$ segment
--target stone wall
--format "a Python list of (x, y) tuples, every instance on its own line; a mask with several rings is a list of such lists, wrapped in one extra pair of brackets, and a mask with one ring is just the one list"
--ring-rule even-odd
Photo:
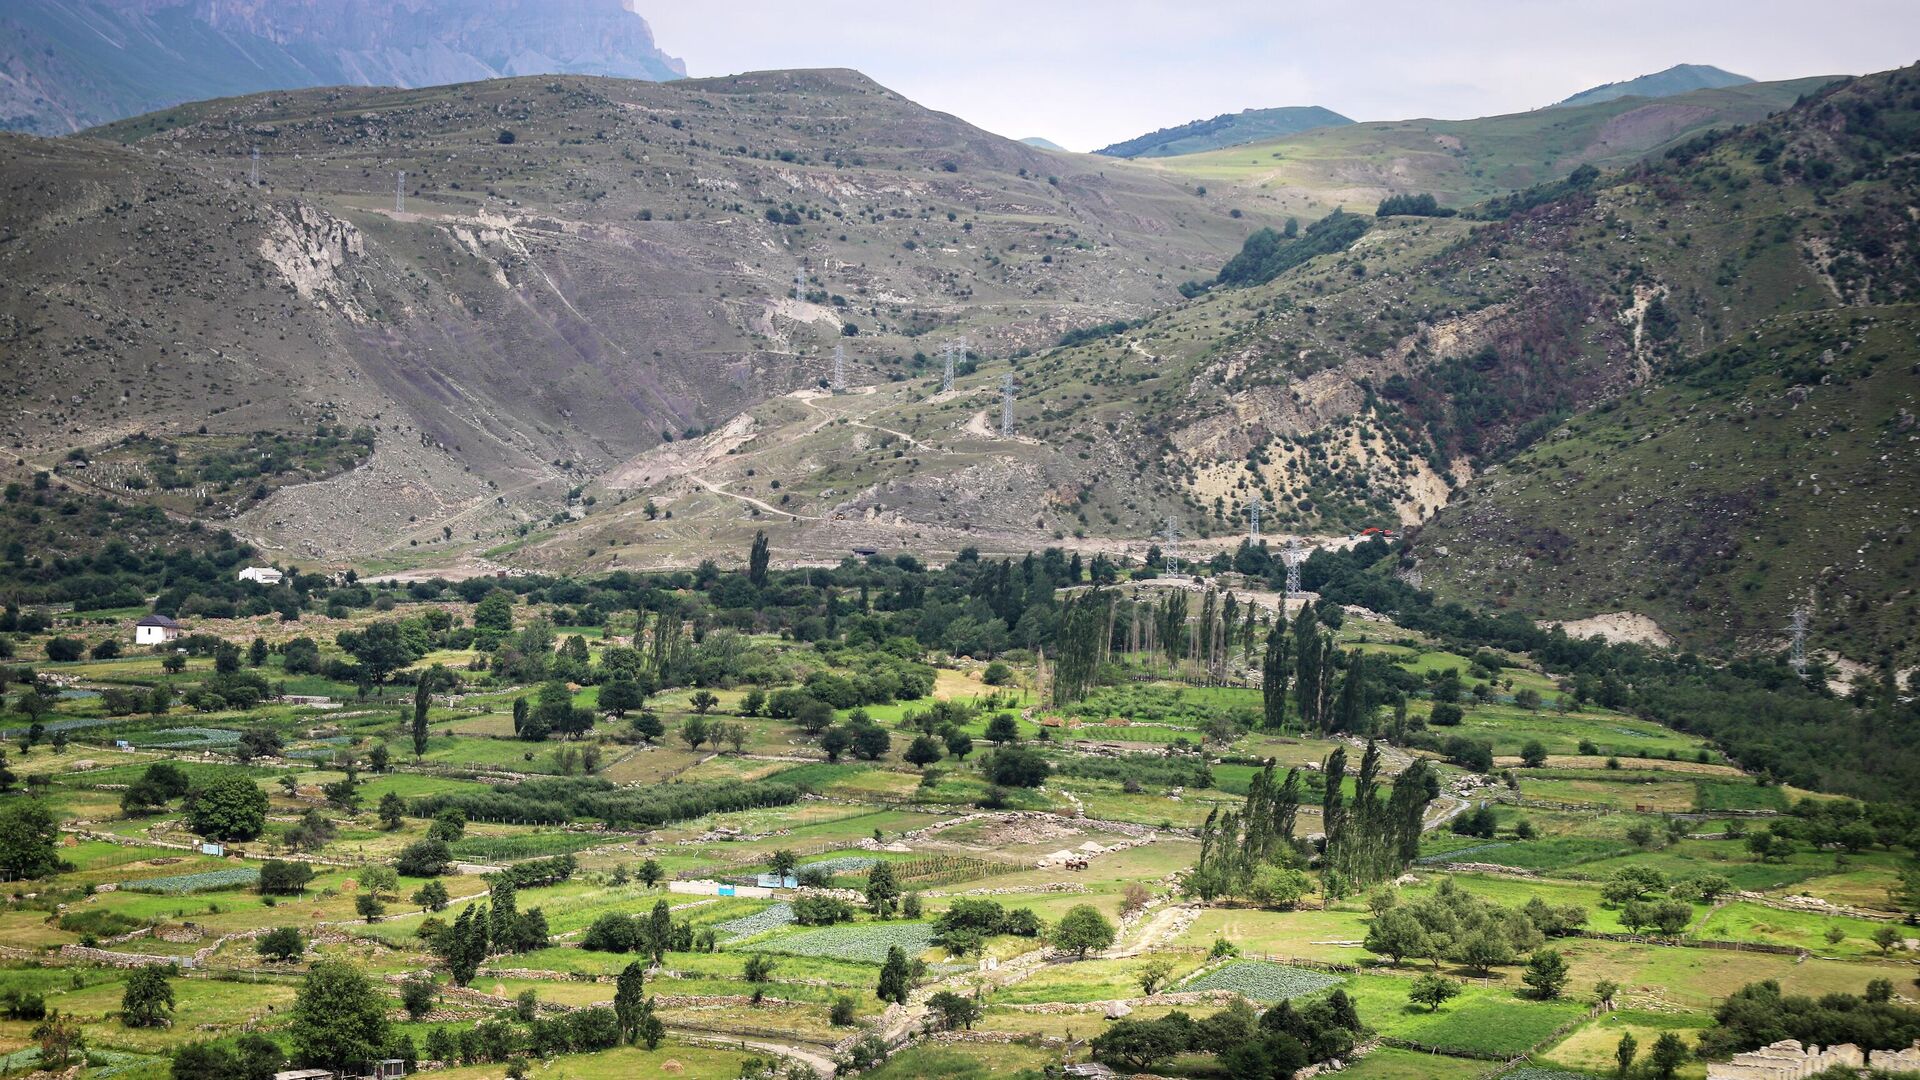
[(1735, 1055), (1730, 1062), (1709, 1064), (1707, 1080), (1798, 1080), (1837, 1066), (1863, 1068), (1866, 1056), (1854, 1044), (1841, 1044), (1824, 1048), (1803, 1046), (1798, 1040), (1788, 1039), (1757, 1050)]

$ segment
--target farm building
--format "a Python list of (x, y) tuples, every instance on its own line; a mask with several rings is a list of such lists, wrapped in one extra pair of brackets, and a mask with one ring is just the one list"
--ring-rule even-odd
[(164, 615), (154, 614), (143, 618), (136, 623), (134, 629), (134, 640), (137, 645), (148, 645), (163, 644), (173, 641), (179, 637), (184, 629), (178, 622)]
[(269, 567), (258, 567), (248, 566), (238, 573), (238, 580), (253, 582), (265, 585), (277, 585), (283, 580), (282, 571)]

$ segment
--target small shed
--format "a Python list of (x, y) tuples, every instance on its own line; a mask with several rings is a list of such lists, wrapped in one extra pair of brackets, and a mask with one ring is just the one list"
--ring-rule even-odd
[(238, 580), (252, 582), (264, 585), (278, 585), (283, 579), (283, 572), (271, 567), (258, 567), (248, 566), (238, 573)]
[(171, 617), (156, 613), (145, 617), (134, 624), (134, 640), (136, 645), (149, 645), (164, 644), (176, 640), (185, 628)]

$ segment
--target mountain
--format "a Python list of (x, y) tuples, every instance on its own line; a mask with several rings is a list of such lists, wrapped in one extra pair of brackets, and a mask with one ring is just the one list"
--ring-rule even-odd
[(1353, 124), (1352, 119), (1318, 106), (1245, 110), (1163, 129), (1098, 149), (1093, 153), (1118, 158), (1164, 157), (1195, 153), (1250, 143), (1314, 129)]
[[(1703, 134), (1616, 173), (1590, 168), (1451, 218), (1343, 216), (1248, 245), (1257, 271), (1151, 318), (1101, 326), (1035, 354), (986, 359), (943, 394), (933, 373), (830, 398), (771, 400), (674, 458), (658, 454), (599, 487), (602, 506), (628, 492), (634, 499), (532, 538), (512, 558), (538, 566), (657, 560), (689, 533), (737, 546), (751, 527), (766, 526), (785, 550), (1009, 550), (1016, 530), (1084, 550), (1141, 550), (1173, 520), (1189, 558), (1234, 547), (1255, 494), (1269, 535), (1344, 535), (1372, 525), (1415, 531), (1401, 565), (1443, 596), (1481, 599), (1536, 618), (1575, 619), (1618, 613), (1650, 619), (1690, 647), (1772, 648), (1791, 608), (1817, 593), (1814, 644), (1857, 659), (1920, 660), (1920, 600), (1910, 590), (1919, 553), (1909, 535), (1920, 498), (1920, 391), (1910, 362), (1920, 295), (1920, 228), (1905, 211), (1919, 196), (1920, 77), (1912, 69), (1829, 85), (1774, 118)], [(674, 514), (670, 523), (642, 520), (641, 495)], [(1002, 386), (1014, 384), (1011, 434), (1001, 432)]]
[(1017, 140), (1024, 144), (1040, 149), (1059, 152), (1065, 152), (1064, 148), (1049, 140), (1041, 137), (1028, 137)]
[(1662, 71), (1619, 82), (1605, 84), (1576, 93), (1550, 107), (1556, 108), (1599, 103), (1626, 97), (1665, 98), (1703, 89), (1712, 89), (1753, 83), (1751, 78), (1708, 65), (1679, 64)]
[(1318, 216), (1337, 206), (1369, 211), (1388, 195), (1431, 193), (1447, 206), (1463, 206), (1563, 176), (1582, 164), (1621, 168), (1709, 130), (1759, 121), (1834, 80), (1829, 76), (1695, 91), (1655, 101), (1631, 98), (1461, 121), (1423, 119), (1358, 123), (1315, 130), (1249, 145), (1157, 160), (1152, 163), (1198, 184), (1233, 185), (1254, 189), (1273, 211)]
[[(1044, 345), (1072, 327), (1140, 316), (1177, 299), (1176, 282), (1226, 259), (1253, 225), (1163, 175), (1120, 162), (1086, 168), (925, 109), (851, 71), (798, 71), (655, 83), (572, 76), (509, 79), (416, 90), (319, 88), (193, 103), (56, 140), (0, 133), (0, 372), (34, 394), (8, 404), (9, 472), (57, 466), (73, 483), (228, 524), (265, 547), (298, 558), (425, 557), (516, 542), (529, 529), (584, 510), (569, 492), (622, 471), (644, 451), (692, 452), (688, 439), (757, 405), (830, 379), (836, 343), (848, 348), (848, 382), (882, 386), (924, 371), (937, 341), (962, 332), (995, 356)], [(367, 457), (340, 443), (363, 427), (374, 447)], [(248, 184), (253, 147), (259, 147), (261, 188)], [(396, 171), (406, 170), (405, 209), (396, 208)]]
[(271, 90), (333, 85), (426, 86), (514, 75), (569, 73), (661, 80), (685, 76), (684, 64), (657, 49), (647, 23), (618, 0), (154, 0), (21, 0), (0, 10), (0, 128), (58, 135), (185, 102)]

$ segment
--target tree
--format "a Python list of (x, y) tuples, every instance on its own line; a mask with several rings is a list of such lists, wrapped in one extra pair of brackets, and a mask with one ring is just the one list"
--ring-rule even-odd
[(128, 1027), (141, 1028), (170, 1026), (175, 1000), (167, 968), (155, 964), (135, 969), (125, 983), (121, 1007), (122, 1022)]
[(376, 922), (385, 910), (385, 905), (378, 896), (371, 892), (366, 892), (358, 895), (355, 901), (356, 912), (370, 924)]
[(838, 762), (839, 757), (851, 747), (853, 740), (852, 736), (844, 726), (834, 726), (826, 729), (821, 736), (820, 745), (829, 762)]
[(1078, 959), (1084, 959), (1088, 952), (1102, 950), (1111, 945), (1115, 936), (1115, 927), (1091, 905), (1081, 904), (1069, 909), (1055, 926), (1050, 938), (1055, 947), (1075, 953)]
[(423, 757), (428, 745), (429, 735), (429, 712), (433, 690), (447, 680), (449, 674), (442, 665), (436, 664), (419, 676), (416, 683), (410, 732), (416, 761)]
[(876, 760), (886, 754), (891, 746), (890, 737), (885, 730), (873, 723), (857, 726), (852, 732), (852, 749), (856, 756), (864, 760)]
[(396, 893), (398, 884), (396, 871), (390, 867), (374, 865), (365, 867), (360, 873), (359, 883), (368, 893), (377, 897)]
[(613, 1007), (622, 1040), (630, 1043), (638, 1037), (641, 1019), (652, 1010), (644, 995), (644, 967), (636, 960), (626, 965), (617, 976)]
[(637, 873), (640, 880), (649, 888), (656, 886), (664, 877), (664, 871), (660, 864), (654, 858), (647, 858), (641, 865)]
[(1615, 1052), (1617, 1077), (1624, 1078), (1630, 1074), (1638, 1046), (1637, 1042), (1630, 1031), (1622, 1034)]
[(1411, 911), (1396, 907), (1376, 916), (1371, 923), (1363, 945), (1368, 951), (1388, 956), (1396, 967), (1407, 957), (1421, 958), (1431, 954), (1432, 948), (1427, 931), (1419, 919)]
[(1882, 951), (1883, 955), (1888, 955), (1893, 947), (1901, 941), (1901, 934), (1891, 925), (1884, 924), (1876, 928), (1870, 939)]
[[(1159, 1065), (1189, 1049), (1190, 1023), (1182, 1024), (1170, 1017), (1151, 1021), (1117, 1020), (1092, 1041), (1090, 1046), (1094, 1056), (1100, 1063), (1116, 1066), (1128, 1072), (1151, 1072)], [(1283, 1073), (1269, 1071), (1268, 1075), (1293, 1075), (1290, 1069)]]
[(377, 813), (383, 827), (389, 831), (396, 831), (402, 826), (405, 812), (405, 801), (397, 792), (388, 791), (382, 797), (378, 805)]
[(1433, 973), (1424, 973), (1415, 978), (1409, 990), (1409, 999), (1415, 1003), (1428, 1005), (1431, 1012), (1437, 1012), (1440, 1005), (1458, 995), (1461, 991), (1460, 984), (1454, 981)]
[(263, 666), (268, 658), (270, 648), (262, 637), (256, 636), (249, 646), (248, 657), (249, 666), (257, 668)]
[(1490, 973), (1493, 967), (1509, 963), (1513, 960), (1513, 946), (1504, 931), (1496, 927), (1486, 927), (1467, 934), (1459, 944), (1456, 957), (1467, 966), (1484, 976)]
[(927, 1000), (927, 1005), (939, 1017), (942, 1027), (947, 1030), (963, 1029), (970, 1030), (972, 1024), (978, 1020), (982, 1012), (979, 1002), (973, 998), (945, 990), (932, 994)]
[(892, 865), (884, 860), (876, 862), (869, 871), (865, 892), (867, 902), (871, 910), (882, 919), (891, 918), (895, 903), (901, 892)]
[(411, 877), (435, 877), (445, 872), (452, 860), (448, 845), (438, 840), (426, 839), (407, 845), (395, 859), (395, 869), (401, 874)]
[(437, 912), (444, 910), (449, 904), (450, 896), (446, 887), (437, 877), (423, 884), (411, 897), (412, 902), (424, 911)]
[(335, 637), (339, 646), (356, 660), (369, 680), (376, 685), (384, 684), (391, 675), (414, 661), (418, 656), (403, 634), (398, 622), (378, 622), (361, 631), (343, 631)]
[(1542, 1000), (1556, 999), (1560, 996), (1568, 980), (1568, 965), (1561, 953), (1552, 949), (1539, 949), (1533, 953), (1527, 966), (1521, 977), (1523, 983), (1533, 988), (1536, 996)]
[(474, 612), (474, 625), (476, 629), (496, 631), (503, 633), (511, 631), (513, 627), (513, 594), (507, 590), (496, 588), (480, 601)]
[(702, 689), (694, 692), (690, 698), (690, 703), (696, 713), (703, 715), (707, 713), (719, 703), (719, 697), (708, 690)]
[(959, 728), (953, 728), (946, 733), (943, 740), (948, 754), (954, 757), (962, 762), (973, 751), (973, 742), (970, 736)]
[[(0, 804), (0, 868), (7, 870), (14, 879), (31, 879), (47, 877), (59, 870), (62, 865), (56, 851), (59, 838), (57, 819), (45, 803), (36, 798), (14, 798)], [(0, 770), (4, 770), (4, 761), (0, 761)]]
[(748, 563), (748, 581), (757, 588), (766, 586), (770, 559), (770, 546), (764, 530), (757, 530), (751, 544)]
[(753, 986), (753, 1004), (759, 1004), (764, 995), (764, 984), (770, 981), (777, 962), (768, 954), (761, 952), (754, 952), (749, 954), (743, 970), (743, 979)]
[(1595, 983), (1594, 991), (1596, 1002), (1608, 1008), (1612, 1007), (1614, 999), (1619, 989), (1618, 984), (1612, 980), (1602, 979)]
[(771, 873), (777, 877), (784, 878), (793, 874), (798, 865), (797, 856), (789, 849), (781, 848), (773, 851), (769, 858), (769, 866)]
[(1136, 980), (1145, 996), (1152, 996), (1160, 988), (1166, 984), (1174, 969), (1172, 961), (1164, 958), (1156, 958), (1149, 961), (1136, 972)]
[(455, 805), (441, 808), (435, 815), (427, 833), (428, 839), (447, 844), (456, 843), (463, 839), (468, 820), (465, 811)]
[(599, 707), (618, 718), (624, 718), (628, 712), (640, 709), (644, 704), (645, 697), (638, 682), (630, 677), (618, 677), (607, 680), (600, 688)]
[(1656, 1080), (1670, 1080), (1690, 1056), (1685, 1045), (1674, 1032), (1662, 1032), (1652, 1047), (1648, 1059), (1648, 1068)]
[(1531, 768), (1539, 768), (1545, 765), (1548, 755), (1545, 746), (1538, 740), (1530, 740), (1523, 747), (1520, 755), (1524, 766)]
[(256, 839), (265, 828), (268, 797), (253, 779), (240, 772), (223, 772), (190, 793), (186, 805), (188, 826), (196, 833), (219, 840), (242, 841)]
[(53, 1009), (29, 1033), (39, 1043), (40, 1067), (64, 1069), (74, 1055), (80, 1055), (84, 1061), (85, 1049), (84, 1032), (78, 1020), (70, 1015), (64, 1015)]
[(943, 756), (940, 742), (928, 734), (921, 734), (914, 739), (903, 755), (904, 760), (923, 769), (942, 760)]
[(389, 1039), (386, 997), (359, 967), (342, 959), (320, 959), (313, 964), (297, 993), (288, 1030), (298, 1060), (302, 1065), (344, 1072), (353, 1067), (364, 1067), (384, 1058)]
[(711, 731), (709, 723), (704, 717), (696, 715), (684, 718), (679, 729), (680, 738), (688, 744), (690, 749), (696, 749), (710, 738)]
[(316, 876), (312, 864), (297, 861), (270, 859), (262, 863), (258, 885), (259, 891), (265, 895), (296, 895), (304, 891), (307, 885)]
[(987, 739), (999, 745), (1019, 741), (1020, 736), (1017, 722), (1011, 713), (998, 713), (989, 721), (985, 733)]
[(257, 953), (267, 960), (286, 962), (298, 959), (304, 955), (306, 946), (305, 939), (298, 928), (289, 926), (275, 928), (260, 938), (256, 946)]
[(905, 1006), (910, 989), (910, 971), (905, 953), (900, 946), (894, 945), (889, 948), (880, 972), (876, 992), (880, 1000)]
[(417, 1021), (431, 1012), (439, 997), (438, 986), (430, 975), (416, 975), (405, 980), (401, 987), (401, 997), (403, 1006), (411, 1018)]

